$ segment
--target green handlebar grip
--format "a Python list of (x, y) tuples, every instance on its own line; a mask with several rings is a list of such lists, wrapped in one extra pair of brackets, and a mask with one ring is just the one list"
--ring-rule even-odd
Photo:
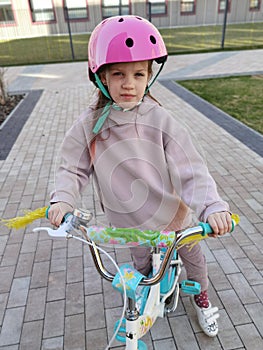
[[(209, 223), (199, 222), (199, 224), (198, 224), (203, 230), (202, 235), (205, 236), (205, 235), (213, 233), (213, 231)], [(236, 223), (232, 218), (232, 227), (230, 232), (232, 232), (234, 230)]]
[(213, 231), (209, 223), (199, 222), (199, 224), (198, 224), (202, 229), (203, 230), (202, 235), (203, 236), (213, 233)]

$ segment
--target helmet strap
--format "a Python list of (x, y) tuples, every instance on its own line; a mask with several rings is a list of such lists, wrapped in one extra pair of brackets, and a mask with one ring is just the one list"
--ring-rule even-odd
[(94, 73), (95, 79), (95, 81), (98, 87), (104, 95), (106, 97), (111, 100), (112, 100), (112, 99), (107, 90), (101, 81), (99, 77), (96, 73)]
[(160, 67), (158, 71), (153, 79), (147, 87), (145, 91), (145, 95), (148, 93), (151, 87), (154, 83), (158, 77), (162, 70), (164, 66), (165, 62), (163, 62)]
[(105, 106), (102, 112), (93, 129), (93, 133), (96, 134), (100, 131), (105, 121), (110, 113), (110, 108), (112, 103), (110, 100)]

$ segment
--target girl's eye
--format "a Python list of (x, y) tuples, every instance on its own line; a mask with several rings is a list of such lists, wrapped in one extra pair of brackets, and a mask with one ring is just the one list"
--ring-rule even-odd
[(137, 75), (135, 76), (140, 77), (144, 77), (146, 75), (143, 73), (139, 72), (135, 74)]

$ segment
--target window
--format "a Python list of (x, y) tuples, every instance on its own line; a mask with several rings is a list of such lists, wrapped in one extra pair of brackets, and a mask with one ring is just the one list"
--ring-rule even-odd
[[(226, 0), (219, 0), (218, 7), (218, 11), (219, 13), (223, 13), (225, 12), (226, 4)], [(231, 4), (231, 0), (228, 0), (228, 12), (227, 10), (228, 14), (230, 12)]]
[(14, 21), (14, 17), (12, 7), (11, 0), (0, 0), (0, 23), (13, 23)]
[(251, 11), (255, 11), (260, 10), (260, 0), (250, 0), (249, 3), (249, 10)]
[(67, 8), (67, 12), (65, 15), (66, 19), (79, 19), (88, 18), (87, 4), (86, 0), (65, 0), (64, 4)]
[(181, 0), (180, 3), (180, 12), (182, 15), (189, 14), (195, 14), (195, 10), (196, 6), (195, 2), (197, 2), (194, 0)]
[(46, 1), (38, 0), (30, 0), (29, 3), (33, 22), (51, 21), (55, 20), (55, 16), (53, 8), (52, 0), (44, 0)]
[(118, 15), (129, 15), (130, 13), (130, 9), (129, 0), (103, 0), (102, 3), (102, 17), (105, 18)]
[(160, 15), (167, 14), (167, 5), (166, 0), (148, 0), (147, 3), (147, 15), (151, 14), (152, 15)]

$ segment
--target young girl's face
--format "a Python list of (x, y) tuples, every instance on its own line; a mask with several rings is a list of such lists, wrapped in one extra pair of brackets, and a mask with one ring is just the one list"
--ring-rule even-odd
[(102, 83), (106, 85), (111, 96), (115, 103), (116, 103), (123, 108), (132, 108), (143, 98), (148, 82), (150, 78), (149, 67), (149, 61), (139, 61), (137, 62), (119, 63), (113, 64), (107, 67), (101, 75), (101, 79)]

